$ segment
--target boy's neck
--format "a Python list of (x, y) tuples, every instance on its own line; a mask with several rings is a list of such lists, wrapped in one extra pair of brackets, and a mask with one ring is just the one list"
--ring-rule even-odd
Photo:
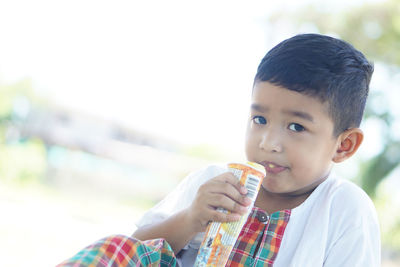
[(288, 209), (292, 209), (298, 206), (304, 202), (309, 196), (313, 190), (309, 192), (299, 195), (293, 196), (287, 195), (283, 195), (271, 193), (267, 191), (263, 188), (261, 188), (258, 195), (256, 201), (254, 205), (264, 210), (269, 214), (279, 211)]
[(306, 188), (298, 192), (286, 193), (276, 193), (270, 192), (261, 186), (260, 190), (256, 199), (255, 206), (265, 210), (269, 214), (279, 211), (287, 209), (291, 209), (295, 208), (300, 205), (308, 198), (318, 185), (325, 181), (327, 177), (322, 179)]

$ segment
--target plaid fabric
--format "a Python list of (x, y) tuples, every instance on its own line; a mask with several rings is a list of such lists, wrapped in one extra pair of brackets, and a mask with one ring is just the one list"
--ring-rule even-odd
[[(177, 264), (175, 256), (172, 249), (166, 241), (162, 239), (139, 241), (130, 237), (120, 236), (111, 236), (98, 241), (85, 248), (73, 257), (58, 265), (58, 267), (67, 267), (90, 266), (96, 267), (115, 266), (176, 266)], [(267, 218), (265, 222), (261, 219), (265, 212), (254, 206), (248, 219), (242, 230), (229, 258), (226, 266), (272, 266), (277, 256), (286, 227), (290, 217), (291, 211), (287, 210), (276, 212)]]
[(279, 211), (272, 214), (265, 222), (261, 222), (260, 219), (266, 213), (259, 208), (254, 207), (246, 223), (243, 228), (235, 245), (226, 266), (272, 266), (277, 256), (286, 227), (290, 217), (291, 211), (287, 210)]
[(137, 266), (176, 266), (176, 260), (173, 251), (167, 242), (162, 239), (157, 239), (145, 241), (139, 241), (133, 238), (119, 235), (114, 236), (110, 236), (100, 240), (80, 251), (74, 256), (58, 265), (56, 267), (75, 267), (84, 266), (103, 267), (107, 266), (114, 267)]

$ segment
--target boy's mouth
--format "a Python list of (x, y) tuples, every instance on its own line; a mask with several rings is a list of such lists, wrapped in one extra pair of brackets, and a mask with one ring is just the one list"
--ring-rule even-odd
[(287, 168), (282, 166), (281, 166), (273, 162), (269, 162), (265, 161), (261, 163), (264, 167), (266, 171), (266, 172), (270, 173), (275, 174), (279, 173), (285, 170)]

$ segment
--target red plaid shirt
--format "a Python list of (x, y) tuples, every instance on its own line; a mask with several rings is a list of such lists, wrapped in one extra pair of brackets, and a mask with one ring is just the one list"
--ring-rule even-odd
[(291, 212), (290, 210), (279, 211), (267, 216), (266, 212), (261, 209), (254, 207), (236, 242), (228, 261), (226, 265), (229, 266), (272, 266), (279, 250), (285, 229), (289, 220)]

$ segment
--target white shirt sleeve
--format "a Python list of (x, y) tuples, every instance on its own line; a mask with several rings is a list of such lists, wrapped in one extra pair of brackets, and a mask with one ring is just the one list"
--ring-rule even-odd
[(324, 263), (324, 267), (332, 267), (336, 266), (351, 267), (375, 266), (377, 267), (381, 266), (380, 259), (377, 255), (380, 254), (380, 247), (375, 245), (380, 242), (376, 240), (376, 234), (368, 234), (368, 231), (377, 231), (373, 228), (366, 225), (362, 225), (355, 229), (349, 229), (333, 246)]
[(193, 201), (200, 186), (207, 181), (227, 171), (227, 168), (222, 165), (211, 165), (206, 168), (192, 173), (182, 180), (178, 186), (161, 201), (143, 215), (136, 224), (137, 227), (140, 227), (158, 222), (159, 222), (167, 218), (173, 214), (182, 210), (188, 207)]

